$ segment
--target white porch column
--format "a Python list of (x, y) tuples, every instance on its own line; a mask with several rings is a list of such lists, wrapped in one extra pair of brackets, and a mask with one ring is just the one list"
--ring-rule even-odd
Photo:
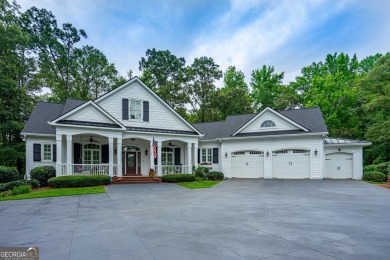
[(187, 143), (187, 166), (188, 168), (187, 173), (191, 174), (192, 172), (192, 166), (191, 162), (192, 152), (191, 154), (192, 148), (192, 143)]
[(113, 177), (113, 137), (109, 137), (108, 139), (109, 147), (109, 176)]
[(66, 136), (67, 144), (67, 157), (66, 155), (67, 161), (67, 175), (72, 175), (73, 170), (72, 167), (72, 162), (71, 158), (72, 154), (72, 135), (68, 135)]
[(154, 160), (153, 145), (153, 139), (151, 139), (150, 142), (150, 151), (149, 149), (150, 153), (150, 168), (151, 168), (155, 169), (154, 164)]
[(56, 176), (61, 176), (62, 174), (62, 139), (62, 135), (58, 134), (56, 134), (56, 157), (57, 155), (56, 162)]
[(194, 157), (193, 162), (195, 167), (198, 167), (198, 157), (197, 159), (198, 151), (198, 143), (194, 143), (194, 148), (193, 159)]
[(117, 175), (118, 177), (122, 177), (122, 138), (117, 138)]
[(162, 159), (161, 161), (162, 157), (162, 141), (157, 141), (157, 160), (158, 172), (158, 176), (162, 176)]

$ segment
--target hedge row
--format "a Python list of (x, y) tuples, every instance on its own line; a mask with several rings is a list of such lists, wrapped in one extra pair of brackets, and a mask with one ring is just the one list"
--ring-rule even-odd
[(374, 165), (368, 165), (363, 168), (364, 173), (369, 172), (374, 172), (372, 171), (379, 172), (380, 172), (386, 175), (387, 176), (389, 174), (390, 170), (390, 162), (386, 162), (382, 163)]
[(0, 166), (0, 183), (6, 183), (11, 181), (18, 180), (19, 178), (19, 174), (16, 168), (14, 167), (12, 167)]
[(193, 182), (195, 179), (195, 175), (191, 174), (171, 174), (169, 175), (163, 175), (162, 177), (162, 181), (165, 182), (173, 183), (184, 182)]
[(363, 176), (363, 180), (377, 182), (385, 182), (387, 178), (386, 179), (386, 175), (381, 172), (377, 171), (370, 171), (368, 172), (364, 172)]
[(52, 166), (41, 166), (39, 167), (34, 168), (30, 171), (30, 175), (32, 179), (38, 180), (40, 184), (42, 187), (47, 186), (48, 186), (48, 180), (51, 178), (56, 176), (56, 169)]
[(70, 176), (64, 176), (49, 178), (48, 183), (50, 187), (60, 188), (73, 187), (85, 187), (92, 186), (105, 185), (109, 184), (111, 180), (110, 176), (103, 175), (81, 176), (74, 175)]
[(14, 188), (19, 186), (28, 185), (32, 187), (34, 189), (39, 188), (40, 186), (39, 182), (36, 180), (15, 180), (17, 181), (13, 181), (5, 183), (1, 183), (0, 186), (0, 192), (8, 191), (14, 189)]

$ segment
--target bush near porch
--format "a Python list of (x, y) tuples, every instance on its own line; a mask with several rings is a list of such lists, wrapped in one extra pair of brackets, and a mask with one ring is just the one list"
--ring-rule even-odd
[(48, 186), (48, 180), (51, 178), (56, 176), (56, 169), (52, 166), (41, 166), (34, 168), (30, 171), (30, 175), (32, 179), (38, 180), (42, 188), (43, 187)]
[(50, 178), (48, 181), (49, 186), (52, 187), (58, 188), (77, 187), (87, 187), (94, 186), (105, 185), (109, 184), (111, 180), (110, 176), (103, 175), (81, 176), (74, 175), (70, 176), (63, 176)]
[(184, 182), (191, 182), (195, 181), (195, 175), (191, 174), (170, 174), (168, 175), (163, 175), (162, 177), (162, 181), (165, 182), (173, 183)]

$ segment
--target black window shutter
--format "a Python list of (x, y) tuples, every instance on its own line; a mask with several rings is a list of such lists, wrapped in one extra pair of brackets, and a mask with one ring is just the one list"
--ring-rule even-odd
[(200, 163), (200, 150), (202, 149), (198, 148), (198, 163)]
[(81, 144), (79, 143), (74, 143), (73, 146), (73, 163), (76, 164), (80, 164), (82, 163), (81, 156)]
[(180, 148), (175, 148), (174, 151), (174, 157), (175, 165), (180, 165), (181, 160), (180, 156), (181, 158), (181, 154), (180, 150), (181, 152)]
[(129, 100), (127, 99), (122, 99), (122, 119), (124, 120), (128, 120), (129, 118)]
[(53, 150), (53, 161), (56, 162), (57, 153), (56, 148), (56, 144), (53, 144), (52, 148)]
[(34, 143), (33, 146), (33, 161), (41, 161), (41, 144)]
[(143, 121), (148, 122), (149, 122), (149, 102), (147, 101), (143, 101)]
[(219, 158), (218, 154), (218, 150), (220, 149), (217, 148), (213, 148), (213, 163), (218, 163), (218, 158)]
[(103, 145), (101, 146), (102, 154), (102, 163), (109, 163), (109, 145)]

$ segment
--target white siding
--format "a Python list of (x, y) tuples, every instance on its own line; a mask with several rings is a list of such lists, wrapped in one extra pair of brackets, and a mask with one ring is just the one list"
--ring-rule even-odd
[[(339, 150), (344, 153), (349, 153), (353, 154), (353, 179), (360, 180), (362, 179), (363, 173), (363, 151), (362, 146), (358, 146), (338, 145), (325, 145), (324, 147), (324, 151), (325, 155), (328, 154), (335, 153), (339, 152)], [(324, 175), (325, 179), (327, 177), (327, 173), (325, 172), (324, 171)], [(326, 161), (324, 157), (324, 164), (326, 164)]]
[[(54, 135), (53, 137), (26, 137), (26, 173), (29, 177), (30, 170), (34, 168), (40, 166), (51, 166), (55, 167), (55, 162), (34, 162), (33, 159), (33, 145), (34, 143), (38, 143), (42, 145), (45, 144), (50, 144), (52, 145), (56, 143)], [(43, 156), (43, 154), (40, 155)]]
[[(221, 163), (224, 157), (224, 153), (222, 153), (221, 149), (221, 145), (220, 143), (216, 141), (217, 142), (199, 142), (198, 148), (200, 149), (205, 148), (209, 148), (213, 149), (214, 148), (218, 148), (218, 155), (219, 157), (218, 162), (219, 162), (218, 164), (214, 163), (211, 165), (201, 165), (199, 162), (199, 166), (206, 167), (210, 168), (210, 171), (222, 171)], [(197, 158), (197, 153), (196, 155), (196, 160)], [(195, 152), (198, 153), (198, 151)]]
[(86, 121), (93, 122), (110, 123), (114, 123), (113, 121), (109, 119), (94, 107), (92, 105), (88, 105), (88, 106), (81, 109), (75, 113), (70, 115), (70, 116), (63, 119), (68, 120)]
[[(272, 131), (293, 130), (300, 129), (297, 127), (283, 118), (269, 111), (266, 111), (265, 113), (260, 116), (252, 122), (239, 133), (257, 132), (266, 131)], [(274, 122), (276, 126), (277, 127), (267, 128), (261, 128), (261, 124), (266, 120), (270, 120)]]
[[(169, 129), (176, 130), (195, 131), (187, 125), (172, 111), (147, 90), (137, 82), (132, 82), (115, 93), (100, 101), (97, 101), (98, 105), (100, 106), (112, 116), (126, 126), (139, 127)], [(145, 122), (141, 120), (122, 120), (122, 98), (131, 99), (136, 99), (145, 101), (149, 101), (149, 122)]]
[[(223, 157), (222, 160), (222, 170), (226, 177), (231, 178), (231, 153), (237, 151), (248, 151), (252, 150), (256, 151), (264, 151), (265, 154), (264, 159), (264, 178), (272, 178), (272, 152), (274, 151), (286, 149), (304, 149), (310, 151), (310, 179), (323, 179), (323, 173), (321, 161), (322, 160), (321, 151), (321, 145), (323, 141), (321, 136), (301, 136), (293, 137), (258, 138), (254, 138), (230, 140), (223, 140), (221, 147), (221, 154), (229, 153), (227, 158)], [(315, 156), (314, 152), (317, 148), (318, 153)], [(269, 152), (269, 156), (266, 155), (267, 151)]]

